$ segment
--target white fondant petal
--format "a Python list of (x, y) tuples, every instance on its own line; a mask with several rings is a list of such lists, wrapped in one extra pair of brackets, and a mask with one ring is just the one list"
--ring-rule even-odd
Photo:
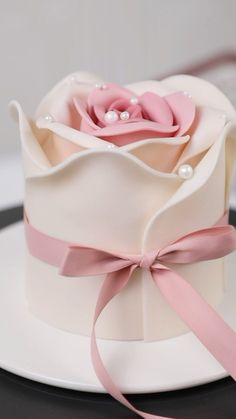
[(208, 149), (217, 141), (223, 130), (227, 122), (226, 118), (221, 112), (211, 108), (205, 107), (199, 107), (197, 112), (193, 126), (189, 133), (190, 137), (190, 140), (184, 149), (176, 166), (174, 170), (178, 170), (178, 167), (182, 164), (186, 163), (194, 157), (204, 152)]
[(172, 197), (154, 217), (150, 222), (146, 230), (144, 240), (144, 250), (151, 249), (156, 246), (162, 246), (192, 231), (212, 225), (221, 217), (229, 205), (225, 200), (225, 189), (232, 176), (232, 171), (226, 180), (225, 153), (224, 154), (225, 143), (228, 148), (227, 153), (234, 154), (234, 162), (236, 157), (235, 150), (236, 136), (232, 137), (229, 135), (233, 125), (229, 122), (224, 129), (216, 142), (210, 148), (204, 157), (195, 168), (193, 177), (184, 182)]
[(10, 112), (16, 121), (17, 118), (19, 125), (20, 135), (23, 152), (25, 159), (26, 168), (30, 169), (30, 173), (37, 173), (47, 169), (51, 166), (40, 144), (40, 140), (43, 138), (37, 138), (32, 128), (31, 121), (27, 117), (24, 112), (20, 104), (16, 101), (12, 101), (9, 106)]
[(156, 212), (173, 194), (183, 181), (177, 176), (168, 174), (160, 176), (149, 168), (148, 169), (136, 158), (126, 153), (119, 153), (100, 150), (101, 151), (89, 151), (78, 156), (62, 167), (56, 167), (46, 173), (26, 179), (27, 213), (33, 225), (53, 236), (74, 242), (110, 250), (132, 253), (140, 251), (144, 229), (149, 220)]
[[(77, 95), (86, 96), (96, 83), (102, 83), (102, 80), (97, 76), (93, 74), (84, 72), (78, 72), (67, 76), (63, 79), (53, 88), (49, 92), (42, 100), (39, 105), (36, 112), (36, 118), (42, 115), (49, 113), (51, 111), (56, 113), (63, 104), (68, 102), (69, 98)], [(76, 81), (70, 81), (72, 76)]]
[(233, 106), (227, 97), (215, 86), (209, 82), (200, 78), (188, 75), (175, 75), (162, 80), (163, 88), (170, 89), (185, 91), (187, 94), (191, 95), (193, 102), (198, 106), (210, 107), (211, 108), (221, 110), (222, 112), (227, 114), (228, 118), (235, 120), (236, 116), (235, 110)]
[(137, 157), (147, 165), (155, 170), (163, 172), (172, 172), (178, 162), (183, 150), (186, 145), (190, 140), (189, 135), (184, 137), (177, 137), (153, 139), (145, 140), (130, 144), (123, 147), (123, 149), (127, 150), (131, 154)]
[(80, 146), (86, 148), (92, 148), (103, 147), (111, 144), (111, 143), (82, 132), (56, 121), (52, 122), (49, 122), (40, 118), (36, 123), (38, 128), (42, 128), (52, 132), (62, 138)]

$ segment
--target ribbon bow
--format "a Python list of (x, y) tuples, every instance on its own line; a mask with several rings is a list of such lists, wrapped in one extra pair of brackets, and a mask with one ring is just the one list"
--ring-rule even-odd
[(145, 419), (162, 419), (163, 417), (147, 413), (137, 409), (126, 399), (112, 380), (104, 366), (103, 362), (99, 353), (96, 341), (95, 326), (100, 315), (110, 300), (120, 293), (128, 283), (135, 269), (139, 268), (146, 269), (150, 272), (150, 276), (168, 303), (230, 375), (236, 380), (236, 334), (217, 313), (190, 284), (169, 266), (173, 264), (188, 264), (220, 258), (236, 250), (236, 230), (230, 225), (217, 225), (210, 228), (197, 231), (187, 235), (165, 247), (143, 255), (115, 254), (100, 250), (70, 244), (43, 234), (30, 225), (26, 219), (26, 236), (29, 249), (32, 255), (52, 265), (58, 266), (62, 275), (69, 276), (85, 276), (107, 274), (101, 288), (96, 305), (91, 336), (91, 356), (94, 368), (98, 378), (106, 390), (117, 400), (134, 412)]

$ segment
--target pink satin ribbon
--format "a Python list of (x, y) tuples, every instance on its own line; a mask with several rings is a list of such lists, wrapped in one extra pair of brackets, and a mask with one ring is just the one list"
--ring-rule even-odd
[(187, 281), (165, 264), (189, 264), (223, 257), (236, 249), (236, 230), (231, 226), (222, 224), (222, 220), (213, 227), (193, 232), (165, 247), (143, 255), (114, 254), (97, 249), (84, 247), (66, 242), (46, 235), (33, 227), (25, 218), (25, 225), (26, 237), (30, 253), (35, 257), (51, 265), (59, 267), (61, 274), (65, 276), (85, 276), (107, 274), (101, 288), (96, 305), (91, 338), (91, 357), (96, 374), (105, 389), (117, 400), (138, 415), (145, 419), (160, 418), (164, 417), (152, 414), (136, 409), (123, 395), (113, 381), (105, 368), (99, 353), (96, 340), (95, 329), (96, 323), (103, 310), (111, 300), (122, 291), (128, 283), (135, 269), (140, 268), (146, 269), (150, 272), (150, 276), (166, 300), (202, 343), (231, 376), (236, 380), (236, 334), (217, 313)]

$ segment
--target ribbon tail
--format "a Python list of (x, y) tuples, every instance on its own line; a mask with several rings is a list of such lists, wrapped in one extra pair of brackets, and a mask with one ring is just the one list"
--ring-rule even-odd
[(175, 272), (163, 266), (162, 268), (152, 270), (152, 277), (156, 285), (169, 304), (209, 351), (230, 375), (236, 380), (236, 333), (199, 294), (188, 282)]
[[(91, 356), (94, 369), (99, 380), (103, 386), (111, 396), (132, 411), (138, 415), (145, 419), (163, 419), (164, 417), (144, 412), (137, 409), (127, 400), (113, 381), (110, 376), (104, 365), (98, 349), (96, 338), (95, 329), (96, 323), (103, 310), (112, 299), (114, 297), (121, 292), (123, 288), (127, 285), (132, 274), (136, 268), (136, 264), (129, 267), (124, 268), (119, 271), (108, 274), (105, 279), (99, 294), (95, 311), (94, 319), (91, 337)], [(166, 419), (174, 419), (172, 418), (165, 418)]]

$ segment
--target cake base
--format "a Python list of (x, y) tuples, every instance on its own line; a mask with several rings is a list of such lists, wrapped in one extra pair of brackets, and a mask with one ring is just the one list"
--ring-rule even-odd
[[(47, 384), (70, 389), (93, 392), (105, 392), (97, 379), (90, 360), (90, 338), (76, 335), (53, 328), (36, 318), (29, 312), (25, 298), (24, 275), (24, 253), (25, 245), (23, 227), (22, 222), (0, 231), (0, 252), (1, 256), (0, 273), (0, 367), (23, 377)], [(167, 391), (190, 387), (217, 380), (228, 375), (224, 370), (191, 332), (174, 338), (155, 342), (146, 343), (142, 341), (121, 341), (98, 340), (104, 362), (114, 380), (124, 393), (143, 393)], [(236, 252), (227, 258), (227, 274), (226, 291), (223, 300), (217, 310), (232, 327), (236, 330), (236, 312), (235, 308), (236, 290), (235, 272), (236, 268)]]

